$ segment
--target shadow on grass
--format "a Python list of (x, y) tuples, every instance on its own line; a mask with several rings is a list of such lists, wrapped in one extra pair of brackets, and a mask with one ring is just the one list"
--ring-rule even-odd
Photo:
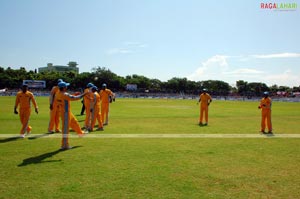
[(24, 139), (19, 136), (14, 136), (16, 137), (5, 138), (7, 139), (2, 139), (1, 138), (0, 143), (4, 143), (14, 141), (21, 139)]
[[(19, 167), (26, 166), (32, 164), (37, 164), (51, 162), (59, 162), (63, 160), (46, 160), (44, 159), (50, 158), (55, 155), (62, 152), (69, 151), (67, 150), (58, 149), (58, 150), (51, 152), (39, 155), (39, 156), (32, 157), (25, 159), (24, 159), (22, 163), (17, 166)], [(75, 146), (70, 149), (68, 150), (70, 150), (81, 147), (82, 146)]]
[[(54, 133), (47, 132), (47, 133), (36, 135), (29, 135), (31, 136), (27, 138), (30, 140), (32, 140), (48, 136), (54, 134)], [(25, 139), (20, 137), (21, 136), (14, 136), (16, 137), (5, 138), (7, 139), (2, 139), (1, 138), (0, 143), (4, 143), (14, 141), (21, 139)]]
[(263, 133), (265, 134), (261, 134), (264, 135), (266, 137), (274, 137), (274, 133)]
[(46, 132), (48, 133), (37, 135), (36, 135), (28, 137), (29, 140), (34, 140), (35, 139), (45, 137), (53, 134), (55, 133)]
[(195, 124), (196, 126), (203, 127), (209, 127), (209, 125), (207, 124)]

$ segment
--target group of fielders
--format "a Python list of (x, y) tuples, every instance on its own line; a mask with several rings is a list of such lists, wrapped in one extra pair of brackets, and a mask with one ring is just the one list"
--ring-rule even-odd
[[(69, 129), (73, 129), (80, 137), (95, 130), (96, 122), (98, 122), (98, 126), (97, 131), (104, 131), (103, 126), (108, 124), (109, 104), (115, 100), (115, 95), (109, 88), (108, 90), (106, 83), (102, 84), (102, 88), (100, 89), (92, 83), (88, 83), (83, 93), (76, 92), (74, 95), (68, 93), (67, 89), (70, 84), (60, 79), (58, 79), (57, 85), (52, 88), (49, 99), (50, 107), (50, 119), (48, 129), (48, 134), (57, 133), (62, 133), (61, 149), (63, 150), (71, 148), (68, 141)], [(38, 115), (38, 106), (36, 101), (32, 92), (28, 91), (28, 86), (23, 84), (21, 91), (17, 92), (14, 110), (14, 114), (19, 114), (22, 127), (20, 131), (20, 137), (23, 138), (31, 133), (32, 128), (29, 124), (29, 120), (31, 111), (31, 101), (34, 106), (35, 111)], [(272, 102), (268, 92), (263, 92), (264, 96), (260, 101), (258, 108), (261, 109), (261, 127), (260, 132), (264, 134), (267, 133), (272, 134), (271, 111)], [(208, 126), (208, 109), (212, 99), (206, 89), (203, 89), (199, 97), (198, 103), (200, 103), (200, 107), (199, 126)], [(79, 100), (83, 98), (83, 107), (81, 113), (82, 114), (85, 109), (86, 114), (85, 115), (84, 127), (81, 128), (78, 121), (71, 111), (70, 101)], [(60, 122), (61, 120), (62, 128), (60, 128)], [(266, 127), (267, 125), (268, 131), (266, 132)], [(17, 110), (19, 106), (19, 112)]]
[[(62, 138), (61, 149), (71, 149), (68, 142), (69, 128), (73, 129), (80, 137), (94, 130), (96, 122), (98, 122), (98, 128), (95, 130), (104, 131), (103, 126), (108, 124), (109, 103), (115, 99), (115, 94), (109, 89), (108, 89), (106, 84), (102, 84), (102, 88), (98, 89), (93, 83), (88, 83), (83, 94), (78, 93), (78, 92), (73, 95), (68, 93), (67, 89), (70, 84), (59, 78), (57, 85), (52, 88), (49, 99), (50, 107), (50, 119), (48, 129), (48, 134), (57, 133), (62, 133)], [(22, 127), (20, 131), (20, 137), (23, 138), (31, 133), (32, 128), (29, 124), (29, 120), (31, 111), (31, 102), (33, 103), (36, 113), (38, 113), (38, 106), (33, 94), (29, 91), (27, 85), (23, 85), (22, 90), (17, 93), (14, 110), (14, 114), (19, 114)], [(81, 128), (78, 121), (71, 111), (70, 101), (80, 100), (82, 97), (85, 109), (86, 114), (84, 126), (85, 127)], [(62, 128), (60, 130), (60, 120), (62, 124)], [(19, 112), (16, 110), (19, 106)]]

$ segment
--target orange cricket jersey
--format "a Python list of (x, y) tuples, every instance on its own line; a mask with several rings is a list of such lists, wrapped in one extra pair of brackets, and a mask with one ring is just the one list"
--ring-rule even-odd
[(90, 88), (86, 88), (84, 91), (84, 93), (88, 93), (84, 96), (84, 104), (85, 106), (89, 106), (93, 99), (94, 98), (93, 93)]
[(267, 97), (268, 98), (262, 98), (260, 102), (260, 106), (262, 109), (263, 110), (271, 109), (272, 102), (271, 98)]
[(100, 96), (97, 91), (95, 93), (94, 91), (94, 96), (96, 100), (95, 102), (95, 106), (100, 106), (100, 100), (101, 102), (100, 97)]
[(16, 96), (15, 107), (18, 107), (19, 103), (20, 105), (20, 109), (26, 108), (30, 108), (31, 106), (31, 100), (35, 108), (37, 108), (37, 104), (34, 97), (33, 93), (32, 93), (28, 91), (27, 90), (24, 94), (22, 91), (19, 91)]
[(49, 99), (50, 103), (51, 104), (55, 103), (55, 96), (59, 91), (59, 87), (57, 86), (53, 86), (53, 88), (51, 90)]
[(202, 93), (200, 96), (200, 98), (201, 102), (200, 100), (201, 106), (207, 106), (210, 101), (212, 100), (211, 96), (207, 93), (206, 94)]
[(104, 89), (106, 90), (101, 90), (99, 94), (100, 96), (100, 100), (101, 98), (102, 103), (109, 103), (109, 96), (113, 96), (113, 92), (109, 89)]
[(78, 100), (82, 97), (80, 96), (75, 96), (65, 92), (60, 92), (60, 90), (57, 94), (56, 99), (56, 101), (60, 107), (63, 112), (68, 112), (72, 111), (70, 109), (70, 101), (73, 101)]

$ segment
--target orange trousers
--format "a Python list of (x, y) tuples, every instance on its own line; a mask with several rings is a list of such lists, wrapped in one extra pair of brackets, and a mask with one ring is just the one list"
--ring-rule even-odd
[(55, 126), (55, 131), (58, 132), (60, 131), (59, 126), (59, 121), (60, 113), (59, 106), (55, 105), (54, 105), (52, 110), (50, 112), (50, 119), (48, 129), (49, 133), (51, 130), (52, 132)]
[(101, 115), (103, 124), (108, 124), (108, 119), (109, 107), (109, 103), (102, 103), (101, 106)]
[(95, 125), (97, 119), (98, 122), (98, 127), (100, 128), (104, 127), (103, 126), (101, 115), (100, 109), (99, 107), (95, 107), (94, 110), (92, 118), (92, 124), (91, 129), (92, 131)]
[(92, 115), (90, 110), (91, 108), (89, 104), (85, 104), (85, 110), (86, 114), (85, 121), (85, 127), (86, 129), (90, 129), (91, 127), (92, 119)]
[(29, 120), (31, 112), (31, 109), (30, 108), (22, 109), (20, 107), (19, 111), (19, 115), (22, 126), (21, 131), (20, 129), (20, 133), (21, 135), (26, 133), (27, 131), (27, 133), (31, 132), (32, 127), (29, 124)]
[(265, 131), (266, 125), (267, 123), (268, 130), (271, 131), (272, 131), (271, 115), (271, 110), (269, 109), (264, 109), (266, 110), (262, 110), (261, 126), (261, 131)]
[(69, 138), (69, 128), (71, 128), (79, 135), (83, 135), (84, 133), (81, 129), (81, 128), (77, 120), (74, 115), (70, 112), (66, 112), (61, 115), (62, 117), (62, 142), (61, 144), (62, 148), (66, 148), (69, 147), (68, 136)]
[(203, 117), (205, 114), (205, 120), (207, 124), (208, 122), (208, 106), (201, 106), (200, 109), (200, 114), (199, 123), (202, 123), (203, 121)]

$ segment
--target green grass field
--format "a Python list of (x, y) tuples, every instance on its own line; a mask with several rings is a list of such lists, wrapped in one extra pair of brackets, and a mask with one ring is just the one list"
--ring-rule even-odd
[[(199, 108), (195, 101), (189, 100), (126, 99), (119, 99), (111, 105), (110, 122), (103, 132), (95, 132), (83, 138), (70, 138), (70, 143), (75, 149), (60, 152), (60, 138), (50, 136), (38, 138), (35, 134), (46, 134), (49, 117), (48, 99), (44, 97), (36, 97), (41, 112), (37, 115), (32, 111), (30, 123), (33, 128), (31, 137), (38, 139), (14, 139), (18, 134), (21, 126), (18, 115), (13, 115), (14, 97), (0, 97), (1, 108), (0, 115), (0, 134), (13, 134), (8, 137), (0, 136), (0, 160), (1, 164), (0, 179), (0, 198), (300, 198), (300, 138), (294, 138), (199, 138), (105, 138), (95, 137), (91, 135), (110, 134), (257, 134), (260, 129), (260, 112), (257, 108), (258, 102), (215, 101), (210, 105), (209, 120), (209, 127), (198, 127)], [(299, 134), (300, 103), (274, 102), (273, 106), (272, 121), (275, 134)], [(80, 114), (81, 102), (72, 102), (72, 112), (76, 115)], [(82, 126), (85, 116), (76, 116)]]

